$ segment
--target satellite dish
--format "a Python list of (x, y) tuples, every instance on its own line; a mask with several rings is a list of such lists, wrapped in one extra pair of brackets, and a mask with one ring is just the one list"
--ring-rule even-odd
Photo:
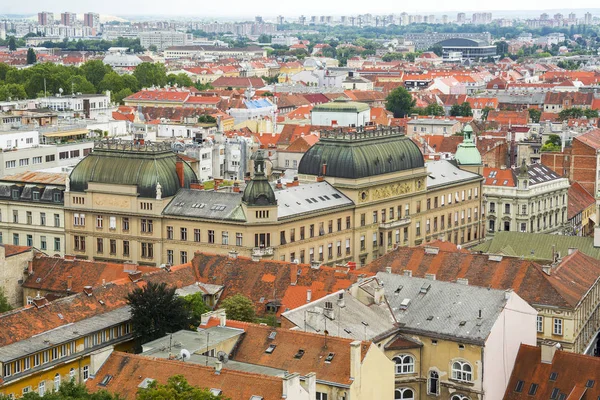
[(227, 353), (223, 351), (219, 351), (217, 354), (217, 359), (224, 364), (226, 364), (228, 361), (228, 355)]
[(180, 353), (180, 357), (182, 361), (185, 361), (190, 359), (191, 358), (191, 354), (188, 350), (184, 349), (181, 349)]

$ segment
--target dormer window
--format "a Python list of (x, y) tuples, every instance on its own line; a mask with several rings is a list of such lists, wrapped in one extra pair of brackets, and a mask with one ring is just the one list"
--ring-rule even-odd
[(57, 202), (61, 202), (61, 193), (59, 192), (53, 194), (53, 201), (59, 203)]
[(40, 199), (40, 193), (39, 191), (36, 191), (32, 192), (32, 197), (33, 201), (39, 201)]
[(19, 199), (19, 190), (17, 189), (13, 189), (12, 192), (12, 199), (16, 199), (15, 200)]

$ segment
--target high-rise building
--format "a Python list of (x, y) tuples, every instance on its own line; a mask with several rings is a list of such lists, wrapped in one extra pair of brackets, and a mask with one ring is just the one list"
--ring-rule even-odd
[(584, 16), (584, 25), (591, 25), (592, 23), (592, 14), (590, 12), (586, 12)]
[(70, 26), (74, 26), (76, 22), (76, 14), (74, 13), (68, 12), (64, 12), (62, 13), (61, 14), (61, 25)]
[(93, 29), (97, 29), (99, 27), (100, 23), (100, 17), (98, 13), (85, 13), (84, 16), (84, 25)]
[(41, 25), (52, 25), (54, 21), (54, 14), (50, 12), (46, 12), (44, 11), (39, 13), (38, 14), (38, 24)]
[(447, 24), (449, 22), (449, 18), (448, 15), (443, 15), (441, 20), (442, 24)]
[(258, 23), (263, 23), (264, 21), (263, 22), (263, 17), (261, 16), (256, 16), (255, 18), (255, 22)]
[(278, 16), (277, 17), (276, 22), (278, 25), (282, 25), (285, 21), (285, 17), (280, 15)]
[(457, 23), (460, 24), (464, 24), (466, 21), (466, 14), (464, 13), (458, 13), (457, 16)]

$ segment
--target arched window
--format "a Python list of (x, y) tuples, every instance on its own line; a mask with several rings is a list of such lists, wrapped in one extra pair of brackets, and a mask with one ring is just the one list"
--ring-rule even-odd
[(427, 388), (428, 388), (427, 393), (433, 395), (439, 395), (440, 390), (439, 389), (439, 375), (437, 371), (430, 371), (428, 379), (428, 383)]
[(466, 362), (459, 361), (455, 361), (452, 365), (452, 378), (456, 380), (469, 382), (472, 381), (472, 368), (470, 364)]
[(400, 355), (393, 358), (394, 363), (395, 361), (396, 374), (408, 374), (414, 372), (414, 358), (410, 355)]
[(71, 381), (73, 381), (75, 378), (75, 369), (73, 368), (71, 368), (69, 372), (69, 376)]
[(401, 388), (395, 390), (395, 395), (394, 399), (397, 400), (399, 399), (404, 400), (414, 400), (414, 392), (412, 389), (408, 388)]
[(454, 394), (451, 398), (451, 400), (470, 400), (469, 397), (462, 395), (458, 394)]
[(58, 391), (60, 387), (61, 381), (61, 379), (60, 374), (57, 373), (54, 378), (54, 391)]

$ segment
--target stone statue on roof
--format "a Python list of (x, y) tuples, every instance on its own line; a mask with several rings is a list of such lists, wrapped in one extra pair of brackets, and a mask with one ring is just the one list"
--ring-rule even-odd
[(70, 179), (68, 175), (65, 180), (65, 192), (69, 192), (70, 190)]
[(156, 198), (157, 200), (161, 200), (162, 198), (162, 187), (160, 183), (158, 182), (157, 181), (156, 190)]

